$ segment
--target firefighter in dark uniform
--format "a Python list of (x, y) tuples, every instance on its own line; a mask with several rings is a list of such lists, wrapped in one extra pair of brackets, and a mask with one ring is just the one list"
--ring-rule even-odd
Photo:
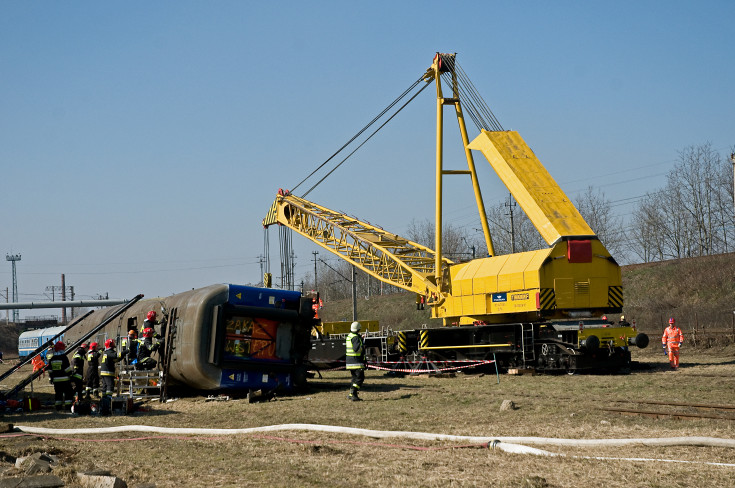
[(351, 386), (350, 393), (348, 397), (351, 401), (361, 401), (358, 395), (364, 381), (366, 364), (365, 350), (363, 339), (359, 332), (361, 328), (361, 324), (355, 321), (350, 326), (351, 333), (347, 335), (345, 344), (346, 346), (346, 367), (351, 373)]
[(89, 351), (87, 354), (87, 361), (88, 365), (87, 370), (87, 381), (85, 393), (88, 400), (92, 395), (97, 396), (99, 395), (99, 363), (100, 353), (97, 351), (98, 343), (92, 342), (89, 346)]
[(54, 344), (54, 353), (49, 362), (48, 368), (50, 372), (50, 379), (54, 387), (55, 395), (55, 408), (60, 411), (65, 407), (70, 409), (73, 402), (73, 389), (71, 381), (72, 368), (68, 359), (65, 353), (65, 344), (60, 341)]
[(73, 369), (72, 376), (73, 389), (76, 395), (76, 401), (81, 401), (84, 391), (84, 370), (85, 358), (87, 350), (87, 344), (82, 344), (73, 355), (71, 363)]
[(134, 368), (137, 363), (138, 340), (137, 331), (134, 329), (129, 329), (127, 340), (123, 340), (122, 347), (127, 348), (128, 352), (125, 356), (125, 363), (130, 366)]
[(158, 362), (152, 358), (151, 354), (159, 349), (160, 345), (160, 341), (153, 342), (154, 334), (154, 329), (149, 327), (144, 329), (142, 334), (144, 339), (138, 341), (138, 347), (137, 368), (141, 370), (151, 370), (155, 368)]
[(112, 339), (107, 339), (105, 342), (105, 349), (101, 356), (100, 367), (100, 374), (102, 381), (102, 397), (111, 397), (114, 392), (115, 387), (116, 369), (116, 363), (122, 360), (128, 350), (122, 350), (120, 354), (117, 353), (115, 341)]

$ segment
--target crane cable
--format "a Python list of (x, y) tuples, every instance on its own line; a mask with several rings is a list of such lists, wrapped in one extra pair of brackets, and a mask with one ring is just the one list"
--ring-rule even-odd
[(459, 94), (471, 118), (479, 130), (498, 131), (504, 130), (501, 125), (484, 100), (479, 94), (474, 85), (454, 57), (447, 56), (443, 58), (450, 71), (442, 73), (442, 78), (451, 88), (452, 84), (452, 72), (455, 72), (457, 76), (457, 86)]
[(416, 81), (393, 101), (358, 132), (332, 155), (295, 186), (293, 187), (292, 192), (300, 186), (342, 151), (350, 144), (372, 126), (375, 122), (381, 118), (392, 108), (418, 85), (423, 80), (423, 76)]
[(381, 125), (374, 131), (360, 144), (322, 178), (301, 196), (305, 197), (345, 162), (350, 157), (366, 143), (380, 130), (397, 115), (427, 87), (430, 85), (427, 83), (407, 101)]
[[(501, 125), (484, 100), (479, 94), (469, 78), (453, 57), (445, 59), (451, 70), (442, 74), (443, 81), (451, 87), (453, 83), (451, 72), (455, 72), (457, 76), (457, 94), (464, 102), (470, 117), (479, 130), (485, 130), (500, 131), (504, 130)], [(427, 79), (424, 74), (408, 88), (334, 153), (307, 176), (292, 188), (292, 193), (340, 153), (387, 113), (419, 84)], [(401, 111), (425, 89), (431, 83), (427, 83), (416, 93), (340, 162), (301, 196), (305, 197), (328, 177)]]

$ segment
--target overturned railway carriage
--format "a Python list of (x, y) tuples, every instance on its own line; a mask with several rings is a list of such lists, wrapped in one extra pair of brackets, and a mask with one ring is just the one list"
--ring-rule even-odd
[[(144, 299), (137, 302), (88, 341), (102, 344), (109, 338), (115, 339), (119, 350), (130, 329), (140, 330), (147, 313), (152, 310), (158, 311), (160, 322), (154, 329), (165, 341), (163, 351), (158, 359), (161, 366), (168, 352), (167, 369), (167, 385), (180, 385), (199, 390), (291, 389), (305, 385), (306, 375), (305, 364), (309, 350), (309, 336), (312, 325), (311, 299), (303, 300), (299, 292), (234, 285), (213, 285), (164, 298)], [(82, 337), (114, 313), (117, 306), (95, 312), (66, 334), (70, 342)]]

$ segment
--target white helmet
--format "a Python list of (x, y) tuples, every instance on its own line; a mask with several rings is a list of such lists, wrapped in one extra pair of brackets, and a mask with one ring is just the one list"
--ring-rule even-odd
[(350, 327), (351, 332), (356, 333), (360, 331), (361, 329), (361, 325), (359, 322), (355, 321), (354, 323), (353, 321)]

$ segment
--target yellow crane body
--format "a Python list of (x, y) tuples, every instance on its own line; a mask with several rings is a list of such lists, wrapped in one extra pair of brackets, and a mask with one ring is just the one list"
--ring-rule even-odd
[(514, 131), (483, 131), (468, 145), (470, 149), (479, 150), (485, 157), (547, 243), (552, 245), (563, 237), (593, 237), (595, 234), (575, 207), (518, 133)]
[(558, 319), (571, 319), (582, 312), (593, 315), (617, 311), (622, 308), (622, 287), (620, 269), (597, 239), (571, 241), (560, 241), (551, 248), (478, 259), (450, 266), (451, 293), (442, 305), (435, 308), (436, 316), (445, 318), (445, 322), (458, 325)]

